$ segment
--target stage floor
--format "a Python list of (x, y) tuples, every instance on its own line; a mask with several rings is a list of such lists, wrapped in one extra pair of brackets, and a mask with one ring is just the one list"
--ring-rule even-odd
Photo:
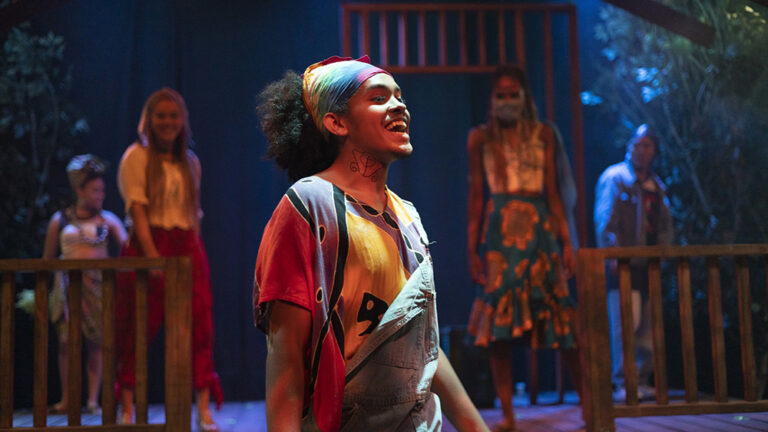
[[(672, 416), (617, 419), (617, 432), (652, 432), (675, 431), (718, 432), (745, 432), (768, 431), (768, 413), (747, 413), (745, 414), (726, 414), (691, 416)], [(585, 430), (580, 409), (576, 402), (576, 395), (571, 393), (566, 395), (566, 403), (559, 405), (553, 404), (556, 394), (546, 391), (539, 398), (541, 405), (531, 406), (527, 403), (527, 397), (516, 397), (515, 406), (518, 430), (525, 432), (576, 432)], [(221, 410), (213, 413), (218, 424), (223, 432), (266, 432), (266, 424), (263, 400), (251, 402), (232, 402), (224, 403)], [(32, 427), (32, 416), (30, 411), (18, 411), (14, 416), (14, 427)], [(162, 405), (151, 405), (149, 411), (149, 423), (161, 423), (164, 419), (164, 411)], [(500, 409), (485, 409), (480, 412), (489, 425), (501, 420)], [(48, 417), (48, 426), (66, 426), (67, 419), (65, 415), (53, 415)], [(101, 423), (101, 416), (87, 415), (83, 414), (82, 425), (97, 425)], [(444, 432), (456, 432), (454, 428), (446, 421), (443, 428)]]

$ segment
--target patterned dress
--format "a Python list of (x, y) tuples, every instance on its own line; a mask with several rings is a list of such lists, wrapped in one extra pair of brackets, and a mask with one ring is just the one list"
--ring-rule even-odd
[(524, 338), (534, 348), (569, 348), (575, 344), (571, 321), (575, 304), (569, 293), (563, 270), (560, 247), (557, 240), (558, 222), (551, 215), (544, 189), (545, 162), (547, 153), (546, 143), (540, 139), (542, 124), (536, 123), (528, 139), (506, 140), (504, 134), (495, 139), (487, 127), (482, 151), (484, 172), (491, 194), (486, 206), (480, 250), (485, 261), (487, 284), (479, 290), (471, 311), (468, 329), (478, 346), (486, 346), (492, 341)]
[[(322, 431), (339, 429), (345, 379), (345, 365), (354, 359), (358, 350), (374, 331), (410, 277), (425, 260), (429, 260), (428, 241), (414, 206), (387, 189), (387, 207), (381, 212), (357, 200), (333, 184), (315, 175), (298, 181), (283, 196), (265, 229), (257, 258), (253, 300), (256, 325), (267, 332), (271, 305), (277, 300), (289, 302), (309, 311), (313, 320), (311, 346), (307, 354), (306, 403)], [(438, 333), (433, 329), (435, 341)]]
[[(107, 248), (109, 228), (102, 216), (86, 221), (80, 222), (71, 210), (67, 209), (62, 211), (59, 239), (61, 250), (60, 258), (65, 259), (93, 258), (98, 256), (107, 257)], [(97, 345), (101, 345), (102, 327), (102, 275), (100, 270), (84, 270), (82, 274), (81, 296), (82, 302), (82, 331), (87, 340)], [(68, 341), (68, 330), (69, 310), (67, 302), (67, 287), (69, 283), (68, 275), (63, 272), (56, 272), (54, 282), (54, 288), (51, 295), (50, 310), (51, 321), (57, 332), (60, 341), (64, 342)]]

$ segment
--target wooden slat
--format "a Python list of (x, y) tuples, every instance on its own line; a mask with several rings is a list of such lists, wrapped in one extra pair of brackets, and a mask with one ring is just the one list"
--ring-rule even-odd
[(497, 66), (491, 65), (482, 66), (478, 65), (449, 65), (445, 66), (433, 65), (428, 65), (423, 67), (415, 65), (405, 66), (390, 65), (384, 69), (393, 74), (484, 74), (493, 73)]
[(49, 325), (48, 285), (50, 274), (44, 271), (36, 272), (34, 318), (34, 336), (33, 409), (33, 423), (35, 427), (45, 427), (47, 422), (48, 370), (48, 329)]
[(626, 401), (627, 405), (638, 405), (638, 377), (636, 367), (635, 342), (635, 334), (633, 313), (631, 277), (630, 263), (628, 259), (621, 259), (618, 264), (619, 280), (620, 316), (622, 332), (622, 342), (624, 365), (624, 371), (626, 395)]
[(686, 396), (686, 401), (692, 403), (698, 401), (698, 394), (696, 364), (696, 356), (693, 325), (693, 310), (691, 296), (690, 271), (690, 262), (688, 258), (681, 258), (678, 263), (678, 289), (680, 318), (684, 377)]
[(516, 62), (521, 69), (525, 70), (526, 59), (525, 46), (525, 41), (523, 13), (522, 11), (516, 11), (515, 14), (515, 32)]
[(147, 271), (136, 271), (135, 300), (135, 319), (136, 329), (135, 342), (136, 346), (135, 351), (135, 391), (136, 407), (135, 416), (136, 424), (147, 424), (148, 396), (148, 392), (147, 379), (148, 375), (147, 362), (148, 340), (148, 324), (147, 320), (148, 312), (147, 298), (148, 284), (148, 276)]
[[(589, 431), (606, 431), (614, 429), (610, 368), (605, 366), (611, 364), (609, 347), (610, 343), (607, 311), (605, 307), (584, 307), (578, 315), (583, 343), (579, 351), (583, 368), (582, 406), (584, 420)], [(600, 253), (593, 249), (579, 249), (576, 256), (578, 297), (583, 305), (606, 305), (606, 293), (605, 264)]]
[(123, 258), (95, 259), (6, 259), (0, 260), (0, 272), (10, 271), (17, 272), (31, 272), (43, 270), (48, 271), (58, 271), (98, 269), (100, 270), (107, 269), (145, 269), (160, 268), (164, 266), (166, 258), (155, 258), (125, 257)]
[(0, 381), (4, 384), (0, 386), (0, 427), (12, 428), (13, 419), (14, 357), (15, 298), (15, 273), (5, 269), (2, 274), (2, 280), (0, 289)]
[(663, 309), (662, 300), (661, 281), (660, 260), (656, 258), (651, 258), (648, 262), (648, 269), (649, 291), (651, 314), (651, 321), (653, 340), (654, 375), (656, 391), (656, 403), (660, 405), (665, 405), (669, 403), (668, 390), (666, 360), (666, 351), (664, 331)]
[(407, 26), (407, 15), (405, 12), (401, 12), (398, 17), (398, 66), (406, 66), (407, 64), (408, 53)]
[(363, 36), (358, 40), (359, 50), (359, 55), (370, 55), (370, 33), (369, 12), (362, 12), (358, 23), (359, 27), (358, 34)]
[(573, 9), (571, 4), (555, 3), (519, 3), (504, 5), (489, 3), (424, 3), (420, 4), (408, 3), (388, 3), (384, 4), (360, 3), (345, 3), (343, 6), (345, 11), (353, 12), (374, 11), (387, 11), (391, 12), (408, 11), (412, 12), (425, 11), (429, 11), (436, 12), (441, 10), (452, 11), (460, 11), (475, 10), (492, 11), (500, 8), (511, 11), (544, 12), (569, 12)]
[(726, 359), (725, 355), (724, 334), (720, 272), (719, 261), (718, 257), (714, 256), (707, 257), (707, 271), (708, 299), (711, 342), (715, 393), (715, 400), (718, 402), (728, 402)]
[(424, 11), (420, 11), (418, 17), (418, 62), (419, 66), (425, 66), (426, 64), (427, 53), (426, 52), (426, 19)]
[(699, 402), (694, 404), (682, 403), (674, 403), (665, 405), (645, 404), (641, 404), (637, 406), (624, 406), (618, 405), (613, 408), (614, 416), (619, 417), (664, 416), (669, 415), (717, 414), (722, 413), (753, 412), (763, 412), (768, 411), (768, 400), (762, 400), (755, 402), (750, 402), (738, 401), (722, 403), (714, 402)]
[(82, 270), (69, 270), (69, 282), (67, 288), (67, 304), (69, 313), (68, 340), (68, 386), (67, 399), (69, 403), (67, 409), (68, 423), (71, 427), (81, 425), (82, 376)]
[(467, 39), (466, 28), (466, 15), (464, 11), (460, 11), (458, 19), (459, 31), (459, 63), (462, 67), (467, 65), (467, 44), (466, 37)]
[(447, 62), (447, 33), (446, 12), (442, 9), (439, 13), (438, 42), (439, 46), (438, 60), (439, 66), (446, 66)]
[(752, 325), (751, 296), (749, 281), (749, 270), (747, 257), (743, 256), (736, 257), (736, 273), (738, 297), (742, 366), (744, 385), (744, 399), (751, 402), (757, 400), (757, 385), (754, 346), (754, 341)]
[(192, 320), (191, 313), (191, 269), (189, 257), (173, 259), (166, 270), (165, 299), (165, 310), (166, 322), (174, 324), (166, 326), (166, 343), (165, 352), (166, 364), (165, 375), (166, 421), (168, 427), (167, 432), (189, 432), (191, 389), (189, 384), (192, 380), (191, 362), (189, 356), (192, 350), (191, 345)]
[(555, 118), (555, 104), (554, 75), (552, 38), (551, 19), (551, 14), (547, 12), (543, 16), (543, 25), (544, 59), (545, 91), (545, 110), (547, 119), (554, 122)]
[(506, 32), (505, 17), (505, 13), (503, 9), (499, 9), (497, 13), (498, 13), (498, 46), (499, 64), (504, 64), (507, 62), (506, 55)]
[(389, 61), (388, 40), (387, 12), (379, 12), (379, 47), (380, 53), (379, 66), (383, 68), (387, 66)]
[(115, 339), (115, 271), (111, 270), (104, 270), (102, 274), (102, 361), (102, 423), (106, 425), (115, 424), (116, 420), (115, 382), (116, 374), (115, 366), (116, 362)]
[(0, 427), (0, 432), (86, 432), (163, 432), (167, 430), (164, 424), (152, 424), (150, 425), (112, 425), (96, 426), (92, 425), (84, 426), (51, 426), (41, 430), (39, 429), (22, 427), (16, 428), (4, 428)]
[(345, 6), (342, 10), (343, 17), (342, 28), (342, 47), (343, 55), (347, 57), (351, 57), (351, 34), (350, 21), (351, 9)]
[(751, 255), (764, 255), (768, 254), (768, 244), (731, 244), (727, 245), (701, 245), (679, 246), (644, 246), (605, 248), (599, 250), (606, 259), (623, 257), (632, 258), (646, 258), (657, 257), (662, 259), (666, 258), (724, 256)]
[(478, 63), (481, 65), (486, 65), (487, 63), (486, 33), (485, 26), (485, 15), (483, 11), (477, 11), (477, 37), (478, 59)]

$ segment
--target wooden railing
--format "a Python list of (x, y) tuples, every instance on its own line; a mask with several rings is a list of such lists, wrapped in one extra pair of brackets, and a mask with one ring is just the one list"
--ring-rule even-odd
[[(122, 431), (155, 431), (186, 432), (190, 431), (191, 397), (191, 318), (190, 261), (188, 257), (168, 258), (130, 258), (87, 260), (46, 259), (0, 260), (0, 431)], [(81, 306), (82, 274), (83, 270), (101, 270), (103, 277), (103, 332), (102, 341), (103, 363), (102, 403), (102, 426), (81, 426), (81, 392), (82, 310)], [(136, 271), (136, 367), (135, 409), (136, 425), (116, 425), (115, 376), (115, 283), (117, 271)], [(69, 273), (67, 296), (69, 310), (68, 355), (68, 426), (47, 427), (49, 313), (48, 294), (51, 272), (64, 271)], [(13, 428), (14, 330), (16, 283), (18, 273), (35, 273), (33, 396), (33, 428)], [(165, 424), (148, 424), (147, 367), (147, 302), (148, 274), (153, 268), (165, 271)]]
[[(555, 75), (553, 39), (557, 25), (553, 26), (553, 19), (563, 18), (567, 21), (568, 85), (567, 99), (570, 105), (572, 126), (572, 145), (576, 183), (579, 197), (585, 196), (580, 73), (576, 6), (570, 2), (548, 3), (485, 4), (481, 3), (430, 3), (418, 4), (396, 3), (343, 3), (341, 9), (341, 46), (345, 56), (371, 55), (373, 63), (395, 74), (490, 73), (500, 64), (515, 63), (526, 70), (527, 58), (544, 58), (540, 70), (528, 70), (530, 74), (543, 75), (544, 89), (543, 97), (544, 116), (555, 123), (556, 104)], [(528, 53), (526, 39), (533, 34), (541, 41), (541, 52)], [(577, 220), (586, 221), (586, 204), (582, 198), (577, 204)], [(586, 223), (579, 223), (578, 234), (581, 244), (586, 244)], [(396, 62), (390, 62), (391, 54), (396, 53)], [(409, 50), (416, 47), (415, 57)], [(395, 52), (390, 45), (394, 38)]]
[[(768, 400), (761, 400), (757, 392), (757, 385), (752, 320), (749, 257), (754, 255), (768, 264), (768, 244), (755, 245), (687, 246), (669, 246), (591, 249), (579, 249), (577, 256), (577, 280), (579, 300), (579, 309), (584, 341), (581, 358), (584, 375), (584, 391), (582, 402), (588, 431), (613, 431), (615, 417), (626, 417), (768, 411)], [(634, 330), (632, 326), (630, 259), (647, 259), (650, 310), (653, 345), (653, 359), (656, 394), (654, 403), (640, 403), (637, 396), (638, 380), (635, 363)], [(685, 394), (685, 401), (671, 403), (669, 397), (664, 322), (662, 310), (662, 285), (661, 260), (676, 260)], [(691, 259), (700, 258), (706, 260), (707, 291), (712, 352), (714, 391), (713, 400), (701, 400), (698, 391), (691, 292)], [(721, 280), (721, 258), (734, 258), (737, 293), (744, 395), (743, 399), (729, 400), (727, 387)], [(613, 259), (617, 260), (625, 374), (626, 404), (614, 405), (612, 395), (610, 345), (606, 290), (606, 262)]]

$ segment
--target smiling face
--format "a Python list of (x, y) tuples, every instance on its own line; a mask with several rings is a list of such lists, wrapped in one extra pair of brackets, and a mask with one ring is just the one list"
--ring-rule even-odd
[(174, 102), (167, 99), (163, 99), (156, 104), (150, 116), (150, 129), (155, 143), (162, 152), (170, 152), (173, 148), (173, 144), (181, 132), (183, 127), (183, 119), (180, 107)]
[(351, 145), (369, 153), (375, 158), (383, 162), (389, 162), (409, 156), (413, 152), (409, 134), (410, 116), (402, 97), (401, 90), (392, 77), (387, 74), (379, 73), (366, 80), (349, 100), (347, 112), (341, 115), (346, 127), (347, 144)]

